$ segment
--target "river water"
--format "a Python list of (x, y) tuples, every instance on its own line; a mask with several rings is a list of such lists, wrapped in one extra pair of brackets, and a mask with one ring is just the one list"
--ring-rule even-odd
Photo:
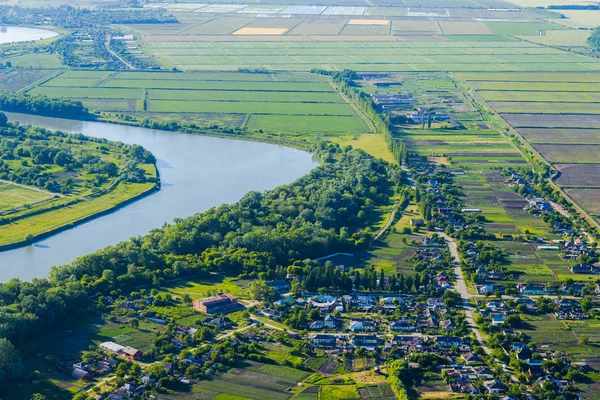
[(3, 44), (17, 42), (33, 41), (42, 39), (46, 39), (58, 36), (58, 33), (50, 30), (34, 28), (30, 28), (14, 26), (8, 26), (0, 25), (0, 44)]
[(317, 165), (309, 153), (281, 146), (246, 141), (209, 137), (95, 122), (88, 122), (10, 113), (6, 113), (12, 121), (68, 132), (80, 132), (86, 135), (132, 144), (138, 144), (151, 151), (156, 157), (162, 185), (161, 190), (114, 212), (57, 234), (32, 245), (0, 253), (0, 283), (16, 277), (25, 280), (46, 276), (51, 266), (67, 264), (78, 257), (138, 235), (142, 235), (178, 217), (186, 217), (224, 203), (235, 202), (250, 190), (263, 191), (292, 181), (307, 173)]

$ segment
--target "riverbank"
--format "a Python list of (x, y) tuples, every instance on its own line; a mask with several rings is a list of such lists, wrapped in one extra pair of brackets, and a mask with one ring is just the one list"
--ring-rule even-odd
[(121, 182), (111, 192), (88, 201), (82, 200), (75, 204), (39, 214), (0, 226), (0, 251), (4, 251), (14, 249), (32, 244), (66, 230), (113, 212), (153, 193), (160, 190), (160, 182), (153, 183), (135, 184)]

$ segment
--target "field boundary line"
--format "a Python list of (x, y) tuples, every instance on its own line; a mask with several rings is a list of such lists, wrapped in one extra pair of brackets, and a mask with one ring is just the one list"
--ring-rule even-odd
[(376, 134), (379, 133), (371, 120), (363, 111), (352, 99), (347, 96), (336, 86), (334, 82), (330, 78), (329, 83), (335, 90), (350, 106), (367, 124), (372, 133)]
[(530, 160), (534, 159), (549, 168), (551, 172), (551, 177), (546, 180), (554, 190), (555, 189), (595, 228), (600, 230), (600, 224), (591, 214), (586, 211), (554, 181), (558, 171), (553, 165), (534, 148), (521, 133), (505, 120), (501, 116), (498, 112), (481, 97), (477, 91), (469, 87), (468, 84), (457, 78), (454, 74), (450, 74), (451, 79), (456, 83), (460, 83), (457, 87), (464, 91), (465, 87), (470, 95), (470, 98), (474, 101), (477, 108), (477, 102), (480, 102), (481, 107), (489, 113), (500, 126), (508, 129), (508, 132), (513, 134), (517, 138), (516, 142), (520, 145), (515, 144), (515, 140), (511, 140), (506, 134), (503, 129), (498, 129), (502, 136), (509, 140), (512, 145), (517, 148), (522, 155), (530, 164), (534, 172), (536, 171), (536, 165)]
[(26, 93), (45, 83), (50, 81), (65, 73), (67, 71), (65, 70), (61, 70), (45, 78), (43, 78), (18, 91), (18, 92), (22, 93)]

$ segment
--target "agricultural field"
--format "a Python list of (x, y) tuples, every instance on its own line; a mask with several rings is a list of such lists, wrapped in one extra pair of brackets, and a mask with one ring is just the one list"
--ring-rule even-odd
[(28, 93), (46, 95), (52, 97), (65, 97), (81, 101), (90, 109), (113, 113), (134, 112), (131, 116), (166, 122), (175, 120), (203, 126), (216, 124), (244, 128), (258, 132), (284, 133), (289, 132), (315, 132), (322, 134), (362, 133), (369, 132), (369, 127), (330, 83), (328, 78), (319, 75), (304, 73), (254, 74), (244, 73), (173, 73), (127, 72), (112, 73), (97, 71), (68, 71), (29, 89)]
[[(592, 214), (596, 216), (600, 216), (600, 203), (598, 200), (600, 197), (600, 190), (596, 189), (566, 189), (567, 194), (575, 201), (583, 207), (587, 211)], [(593, 183), (596, 184), (597, 180)]]
[(504, 74), (467, 73), (456, 75), (460, 78), (522, 135), (545, 160), (554, 165), (559, 174), (556, 181), (559, 185), (570, 188), (567, 192), (570, 197), (590, 213), (595, 215), (600, 213), (597, 200), (599, 192), (591, 188), (600, 187), (600, 135), (598, 129), (600, 125), (600, 78), (595, 74), (586, 73), (540, 74)]
[(555, 181), (560, 185), (564, 187), (570, 186), (575, 187), (598, 187), (600, 183), (597, 178), (600, 174), (600, 164), (556, 164), (555, 166), (560, 173), (560, 177)]
[(0, 182), (0, 216), (4, 214), (21, 208), (34, 206), (35, 204), (43, 202), (53, 197), (51, 194), (34, 190), (26, 187), (18, 186), (8, 182)]

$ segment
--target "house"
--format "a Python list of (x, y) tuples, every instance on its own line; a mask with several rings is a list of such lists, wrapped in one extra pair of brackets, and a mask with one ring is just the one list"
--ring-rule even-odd
[(521, 294), (530, 295), (535, 295), (546, 294), (546, 289), (544, 285), (542, 284), (526, 284), (518, 283), (517, 288)]
[(336, 345), (336, 338), (334, 335), (322, 334), (317, 334), (310, 339), (311, 343), (316, 347), (323, 348), (334, 348)]
[(98, 346), (102, 349), (112, 353), (119, 354), (122, 352), (125, 347), (117, 344), (113, 342), (103, 342)]
[(526, 346), (523, 346), (516, 350), (516, 359), (524, 361), (530, 359), (533, 354), (532, 350), (530, 349)]
[(410, 225), (413, 226), (424, 226), (425, 224), (424, 220), (422, 219), (415, 218), (411, 218), (409, 221)]
[(232, 309), (237, 307), (238, 303), (236, 297), (228, 294), (218, 294), (218, 295), (193, 301), (193, 308), (202, 312), (210, 314), (228, 311)]
[(505, 314), (499, 313), (493, 313), (492, 316), (492, 325), (499, 325), (503, 324), (507, 316)]
[(355, 320), (351, 321), (349, 328), (352, 332), (362, 331), (361, 332), (367, 331), (371, 331), (375, 330), (376, 326), (376, 325), (372, 320), (364, 319), (362, 320)]
[(327, 329), (336, 329), (340, 323), (333, 315), (329, 314), (327, 315), (326, 315), (323, 321), (323, 327)]
[(403, 320), (393, 321), (390, 325), (390, 330), (394, 332), (399, 332), (397, 331), (406, 332), (415, 332), (418, 330), (417, 327), (412, 324), (408, 321), (408, 320), (404, 319)]
[(78, 379), (88, 380), (91, 379), (91, 375), (90, 372), (87, 371), (82, 369), (76, 368), (74, 368), (71, 375), (73, 378)]
[(266, 308), (261, 311), (261, 315), (276, 320), (280, 318), (281, 316), (280, 312), (276, 310), (270, 308)]
[[(206, 319), (206, 324), (211, 325), (218, 328), (225, 328), (227, 325), (227, 321), (223, 318), (212, 318), (207, 320)], [(194, 334), (198, 331), (194, 328), (188, 327), (186, 330), (189, 333)]]
[(370, 350), (374, 350), (378, 346), (379, 340), (376, 334), (358, 334), (352, 337), (351, 342), (355, 347), (360, 347), (365, 348)]
[(467, 365), (472, 365), (482, 363), (483, 361), (479, 355), (471, 353), (469, 353), (463, 356), (463, 358), (464, 360)]
[(127, 346), (122, 350), (122, 354), (128, 357), (133, 360), (141, 358), (143, 356), (143, 352), (139, 350), (132, 347)]
[(479, 379), (488, 380), (494, 379), (494, 375), (492, 371), (487, 368), (483, 366), (479, 366), (474, 368), (474, 371)]
[(484, 384), (485, 389), (487, 390), (489, 394), (501, 394), (505, 392), (506, 391), (506, 387), (499, 381), (495, 379), (487, 381), (485, 381)]
[(320, 330), (324, 328), (324, 322), (321, 320), (314, 320), (309, 326), (310, 329), (315, 330)]
[(463, 345), (463, 341), (461, 338), (454, 336), (439, 336), (435, 339), (439, 347), (444, 348), (459, 347)]
[(456, 327), (451, 320), (445, 320), (440, 322), (440, 328), (445, 332), (450, 332), (456, 330)]
[(288, 282), (284, 280), (276, 280), (265, 283), (269, 287), (270, 287), (274, 288), (277, 292), (281, 293), (285, 293), (289, 292), (290, 288), (290, 286)]

